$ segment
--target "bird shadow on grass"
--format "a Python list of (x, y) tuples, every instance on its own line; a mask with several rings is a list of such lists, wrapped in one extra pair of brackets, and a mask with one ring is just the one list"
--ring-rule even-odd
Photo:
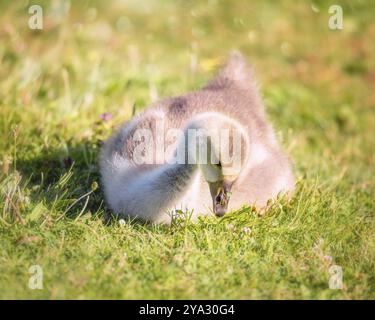
[(44, 150), (34, 157), (17, 159), (16, 169), (21, 174), (23, 183), (21, 188), (26, 190), (31, 203), (37, 204), (42, 202), (52, 215), (57, 215), (59, 219), (66, 218), (75, 219), (79, 216), (83, 216), (88, 214), (101, 217), (106, 224), (109, 223), (111, 214), (109, 210), (105, 207), (99, 181), (99, 175), (98, 158), (100, 143), (86, 143), (84, 144), (68, 145), (63, 149), (53, 149), (49, 148)]

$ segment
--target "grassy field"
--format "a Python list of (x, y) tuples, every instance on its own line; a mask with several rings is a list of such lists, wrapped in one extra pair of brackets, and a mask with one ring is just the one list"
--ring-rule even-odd
[[(375, 290), (374, 149), (375, 143), (375, 1), (333, 1), (343, 7), (344, 30), (328, 29), (329, 1), (112, 1), (82, 1), (37, 1), (44, 9), (43, 31), (28, 28), (28, 1), (0, 1), (0, 298), (55, 299), (118, 298), (279, 299), (375, 299)], [(223, 219), (207, 218), (195, 223), (177, 222), (170, 227), (144, 225), (130, 222), (105, 224), (103, 218), (108, 212), (103, 201), (98, 172), (97, 157), (101, 141), (108, 137), (115, 127), (158, 97), (179, 94), (199, 87), (209, 78), (231, 49), (239, 49), (256, 68), (266, 107), (283, 145), (293, 160), (298, 181), (296, 194), (290, 204), (282, 201), (271, 204), (267, 215), (260, 217), (249, 208), (226, 215)], [(37, 264), (43, 269), (43, 289), (29, 289), (29, 267)], [(333, 265), (343, 268), (343, 286), (341, 290), (328, 289)]]

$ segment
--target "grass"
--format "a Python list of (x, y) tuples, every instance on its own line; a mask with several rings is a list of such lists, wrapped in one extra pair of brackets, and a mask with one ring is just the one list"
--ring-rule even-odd
[[(28, 1), (5, 1), (0, 4), (0, 219), (0, 298), (53, 299), (121, 298), (278, 299), (375, 299), (374, 177), (375, 108), (375, 44), (374, 3), (370, 1), (337, 1), (344, 11), (344, 30), (328, 29), (328, 4), (324, 1), (243, 1), (141, 1), (114, 2), (84, 1), (66, 6), (39, 0), (44, 9), (44, 30), (28, 29)], [(222, 219), (206, 218), (194, 224), (177, 220), (171, 227), (143, 225), (132, 222), (105, 224), (103, 218), (108, 211), (103, 203), (98, 173), (97, 156), (101, 141), (110, 135), (113, 128), (139, 111), (158, 96), (176, 95), (197, 88), (205, 82), (230, 50), (238, 48), (256, 67), (266, 107), (284, 147), (292, 157), (298, 179), (297, 190), (291, 204), (281, 200), (272, 204), (267, 216), (259, 217), (249, 208), (228, 214)], [(40, 265), (43, 270), (43, 290), (31, 290), (28, 286), (31, 265)], [(330, 290), (328, 284), (332, 264), (343, 268), (343, 290)], [(102, 113), (111, 113), (114, 117), (106, 122), (100, 119)]]

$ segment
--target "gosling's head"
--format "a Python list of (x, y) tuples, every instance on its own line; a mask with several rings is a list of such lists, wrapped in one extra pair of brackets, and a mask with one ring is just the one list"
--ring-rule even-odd
[(197, 162), (209, 187), (213, 203), (213, 211), (216, 216), (223, 216), (227, 210), (232, 188), (238, 178), (241, 174), (242, 169), (247, 157), (248, 147), (248, 137), (243, 127), (236, 121), (224, 115), (215, 112), (202, 114), (195, 122), (194, 127), (196, 130), (196, 138), (198, 149)]

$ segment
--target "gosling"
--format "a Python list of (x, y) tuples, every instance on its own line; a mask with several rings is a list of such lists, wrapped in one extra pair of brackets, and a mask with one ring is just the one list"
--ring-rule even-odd
[(227, 63), (208, 84), (199, 90), (176, 97), (167, 98), (157, 102), (135, 117), (121, 126), (118, 131), (105, 142), (101, 151), (100, 160), (101, 179), (107, 204), (118, 218), (134, 218), (156, 223), (170, 223), (175, 216), (189, 217), (193, 220), (202, 215), (211, 215), (222, 216), (227, 212), (237, 210), (246, 205), (265, 208), (269, 199), (274, 199), (281, 193), (290, 198), (294, 188), (294, 179), (289, 159), (279, 146), (273, 129), (266, 117), (260, 94), (253, 75), (253, 68), (248, 65), (240, 53), (236, 52), (231, 54)]

